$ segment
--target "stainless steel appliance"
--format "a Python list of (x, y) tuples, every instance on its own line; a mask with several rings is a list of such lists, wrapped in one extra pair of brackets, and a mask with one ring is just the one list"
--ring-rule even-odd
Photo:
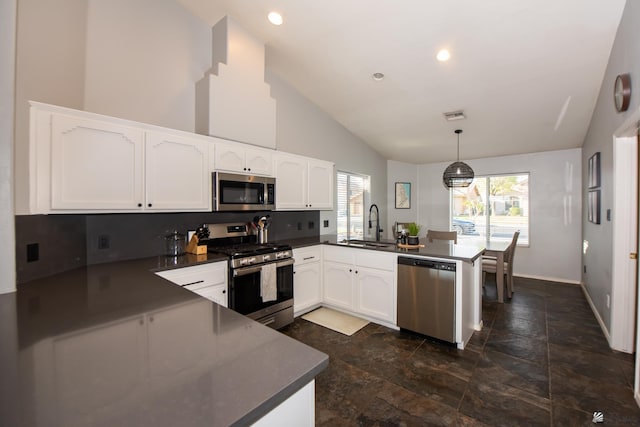
[(212, 175), (213, 202), (212, 200), (213, 211), (254, 211), (271, 210), (275, 209), (275, 178), (258, 176), (227, 173), (215, 172)]
[(272, 243), (257, 244), (255, 235), (249, 233), (248, 224), (205, 224), (209, 231), (209, 238), (200, 241), (207, 244), (208, 251), (229, 255), (229, 308), (273, 328), (278, 329), (293, 322), (293, 268), (294, 262), (291, 245)]
[(405, 257), (398, 257), (398, 275), (397, 316), (398, 326), (402, 328), (452, 343), (455, 342), (455, 325), (456, 315), (455, 304), (456, 294), (455, 290), (456, 264), (447, 262)]

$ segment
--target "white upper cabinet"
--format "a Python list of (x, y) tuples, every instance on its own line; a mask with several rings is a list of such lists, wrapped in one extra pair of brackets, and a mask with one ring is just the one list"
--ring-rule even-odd
[(138, 209), (138, 204), (143, 202), (143, 153), (144, 133), (140, 130), (99, 121), (63, 115), (53, 114), (51, 118), (51, 209), (56, 210), (99, 210), (108, 209), (121, 210)]
[(88, 213), (166, 211), (210, 211), (211, 176), (210, 163), (211, 138), (66, 108), (33, 103), (31, 114), (29, 177), (29, 193), (20, 197), (28, 198), (29, 213)]
[(209, 142), (190, 138), (154, 132), (147, 132), (145, 146), (146, 151), (145, 178), (146, 186), (145, 209), (150, 210), (208, 210), (210, 205), (210, 176), (208, 164), (209, 160)]
[(245, 174), (258, 175), (273, 176), (273, 151), (250, 146), (242, 143), (224, 142), (217, 140), (215, 144), (214, 167), (215, 170), (234, 172)]
[(333, 210), (333, 182), (334, 178), (333, 163), (285, 153), (278, 153), (276, 160), (276, 210)]

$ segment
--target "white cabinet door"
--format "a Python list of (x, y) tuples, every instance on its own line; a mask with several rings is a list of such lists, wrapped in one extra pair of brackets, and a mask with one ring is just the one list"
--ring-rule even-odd
[(218, 142), (215, 144), (214, 165), (216, 170), (235, 172), (246, 174), (273, 176), (273, 155), (271, 150), (256, 148), (241, 143), (225, 142)]
[(273, 155), (271, 151), (257, 148), (246, 148), (245, 155), (245, 161), (247, 172), (257, 175), (273, 176)]
[(189, 290), (222, 306), (228, 307), (228, 303), (227, 284), (219, 285), (212, 286), (208, 285), (203, 286), (193, 285), (189, 285), (183, 287)]
[(322, 267), (321, 260), (322, 246), (311, 246), (307, 247), (297, 248), (293, 250), (293, 256), (295, 261), (294, 268), (294, 314), (299, 314), (317, 306), (322, 302)]
[(356, 311), (365, 315), (395, 324), (396, 322), (395, 310), (396, 306), (395, 283), (395, 273), (390, 271), (386, 271), (357, 266), (357, 282), (356, 290), (358, 294)]
[(145, 210), (176, 210), (185, 211), (210, 210), (210, 171), (208, 165), (210, 144), (206, 141), (156, 132), (147, 132), (145, 144), (146, 157), (145, 180), (146, 187)]
[(333, 194), (334, 172), (333, 163), (316, 160), (308, 160), (308, 207), (312, 209), (333, 209)]
[(141, 130), (100, 121), (52, 113), (51, 156), (51, 210), (139, 210), (143, 203), (143, 134)]
[(316, 262), (300, 265), (295, 265), (294, 276), (294, 314), (314, 306), (320, 304), (322, 300), (321, 289), (321, 275), (320, 262)]
[(277, 181), (276, 196), (276, 210), (297, 209), (307, 209), (307, 177), (308, 169), (307, 160), (297, 156), (285, 154), (278, 154), (276, 164), (276, 177)]
[(328, 261), (324, 261), (323, 276), (324, 303), (349, 310), (353, 310), (354, 305), (353, 302), (354, 270), (352, 265)]
[(214, 165), (216, 170), (221, 170), (233, 172), (246, 173), (245, 156), (245, 149), (239, 144), (225, 143), (217, 142), (215, 145), (215, 153), (214, 157), (215, 161)]

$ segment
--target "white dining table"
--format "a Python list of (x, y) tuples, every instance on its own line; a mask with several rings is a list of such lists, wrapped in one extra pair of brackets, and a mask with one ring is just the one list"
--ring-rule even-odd
[(491, 256), (496, 258), (496, 280), (498, 299), (499, 304), (504, 302), (504, 265), (505, 255), (511, 243), (510, 241), (487, 241), (484, 255)]

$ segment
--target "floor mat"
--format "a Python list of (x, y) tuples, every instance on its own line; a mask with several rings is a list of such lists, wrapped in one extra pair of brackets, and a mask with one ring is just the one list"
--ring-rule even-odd
[(333, 330), (348, 336), (350, 336), (368, 324), (369, 322), (365, 320), (337, 311), (322, 307), (302, 316), (303, 319)]

